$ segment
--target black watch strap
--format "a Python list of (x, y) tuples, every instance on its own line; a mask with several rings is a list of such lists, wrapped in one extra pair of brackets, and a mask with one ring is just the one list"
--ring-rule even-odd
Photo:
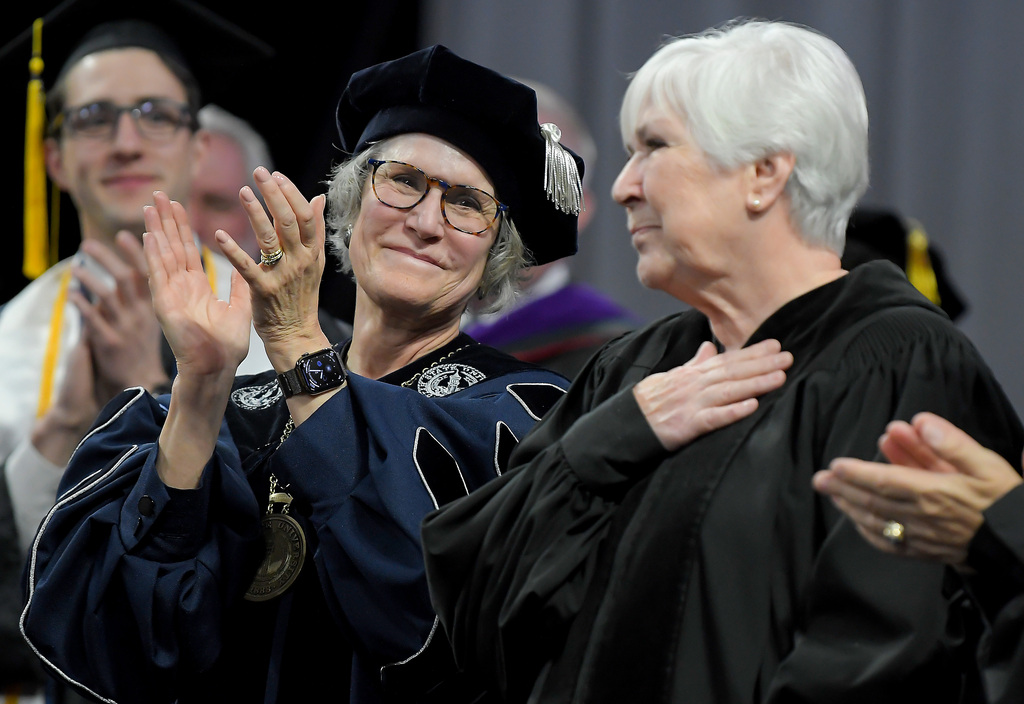
[(297, 368), (293, 368), (279, 374), (277, 378), (285, 398), (289, 398), (296, 395), (309, 392), (302, 382), (302, 378), (299, 374)]

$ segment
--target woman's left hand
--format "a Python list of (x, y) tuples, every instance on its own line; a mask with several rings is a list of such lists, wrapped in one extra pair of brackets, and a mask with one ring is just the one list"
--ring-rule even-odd
[[(853, 520), (858, 530), (872, 545), (884, 551), (961, 566), (966, 562), (969, 543), (983, 522), (983, 511), (1023, 480), (1000, 455), (985, 448), (953, 424), (931, 413), (919, 413), (911, 424), (901, 421), (891, 422), (878, 444), (893, 465), (848, 458), (836, 458), (828, 469), (817, 472), (812, 480), (815, 489), (830, 496), (838, 508)], [(895, 523), (901, 527), (897, 535), (884, 536), (888, 525)]]
[(249, 285), (252, 296), (253, 324), (265, 345), (268, 356), (278, 371), (291, 368), (302, 354), (328, 346), (329, 342), (320, 327), (318, 319), (318, 301), (319, 287), (325, 264), (325, 197), (320, 194), (308, 202), (292, 182), (283, 175), (260, 167), (253, 174), (267, 207), (266, 212), (249, 187), (241, 189), (240, 197), (264, 256), (273, 255), (279, 248), (283, 254), (273, 263), (256, 263), (223, 230), (215, 233), (221, 249)]

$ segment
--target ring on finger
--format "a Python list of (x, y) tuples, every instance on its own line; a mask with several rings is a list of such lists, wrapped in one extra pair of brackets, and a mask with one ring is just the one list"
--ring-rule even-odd
[(261, 250), (260, 264), (271, 266), (275, 265), (284, 255), (283, 250), (279, 247), (274, 250), (269, 252), (265, 250)]
[(882, 531), (882, 536), (885, 538), (895, 547), (901, 546), (906, 541), (906, 530), (903, 524), (895, 520), (890, 519), (885, 522)]

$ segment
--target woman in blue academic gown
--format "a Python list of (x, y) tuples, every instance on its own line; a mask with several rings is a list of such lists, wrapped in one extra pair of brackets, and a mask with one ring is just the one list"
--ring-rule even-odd
[[(147, 212), (145, 242), (155, 306), (179, 368), (171, 394), (156, 400), (141, 389), (128, 390), (112, 402), (76, 454), (31, 550), (24, 628), (29, 643), (57, 677), (91, 696), (117, 702), (200, 701), (266, 702), (346, 700), (375, 701), (383, 697), (382, 676), (397, 690), (432, 687), (442, 677), (429, 644), (439, 641), (423, 575), (418, 523), (425, 513), (498, 475), (511, 448), (563, 393), (563, 378), (478, 344), (459, 330), (459, 318), (474, 295), (507, 299), (522, 266), (574, 253), (579, 204), (544, 191), (546, 150), (571, 174), (561, 183), (572, 188), (583, 163), (540, 132), (533, 90), (436, 47), (354, 74), (338, 106), (341, 143), (353, 156), (334, 171), (328, 193), (307, 201), (286, 177), (260, 168), (254, 173), (270, 217), (247, 187), (240, 193), (263, 249), (257, 264), (222, 232), (217, 239), (237, 270), (230, 302), (215, 300), (200, 266), (184, 208), (160, 194)], [(317, 290), (325, 263), (326, 209), (338, 252), (358, 284), (353, 337), (333, 349), (317, 323)], [(254, 377), (233, 377), (247, 349), (250, 312), (275, 370)]]

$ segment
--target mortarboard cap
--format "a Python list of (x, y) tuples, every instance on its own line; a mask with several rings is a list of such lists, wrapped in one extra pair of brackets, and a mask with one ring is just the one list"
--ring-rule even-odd
[(856, 208), (850, 218), (846, 234), (847, 245), (842, 258), (843, 267), (848, 270), (867, 261), (886, 259), (894, 263), (906, 272), (909, 281), (927, 298), (941, 307), (953, 321), (965, 312), (967, 304), (958, 292), (949, 277), (940, 253), (928, 241), (922, 226), (914, 220), (905, 220), (892, 212), (865, 208)]
[[(42, 18), (42, 56), (44, 63), (42, 77), (46, 85), (52, 87), (57, 76), (89, 54), (109, 49), (135, 47), (148, 49), (185, 65), (197, 80), (207, 100), (220, 99), (217, 94), (230, 89), (239, 78), (241, 70), (273, 55), (272, 47), (226, 19), (190, 0), (165, 0), (159, 3), (146, 3), (135, 0), (66, 0)], [(7, 67), (27, 66), (32, 53), (33, 30), (31, 26), (0, 50), (0, 65)]]
[(21, 66), (30, 67), (28, 106), (26, 119), (25, 228), (25, 274), (31, 278), (39, 275), (54, 258), (55, 245), (47, 247), (45, 173), (42, 155), (42, 142), (45, 123), (43, 91), (83, 58), (99, 51), (122, 48), (144, 48), (156, 52), (184, 82), (191, 82), (193, 108), (198, 109), (204, 99), (218, 98), (227, 91), (238, 90), (237, 83), (242, 69), (274, 54), (270, 46), (202, 6), (188, 0), (166, 0), (160, 3), (141, 3), (136, 0), (66, 0), (0, 50), (0, 66), (10, 67)]
[(438, 45), (354, 73), (340, 99), (336, 119), (343, 148), (351, 155), (360, 152), (372, 143), (399, 134), (419, 132), (439, 137), (472, 156), (495, 184), (497, 197), (509, 207), (509, 213), (537, 265), (546, 263), (577, 252), (577, 215), (582, 206), (581, 178), (584, 166), (582, 159), (557, 143), (559, 136), (554, 125), (538, 125), (536, 94), (531, 88), (482, 66), (459, 57), (443, 46)]

